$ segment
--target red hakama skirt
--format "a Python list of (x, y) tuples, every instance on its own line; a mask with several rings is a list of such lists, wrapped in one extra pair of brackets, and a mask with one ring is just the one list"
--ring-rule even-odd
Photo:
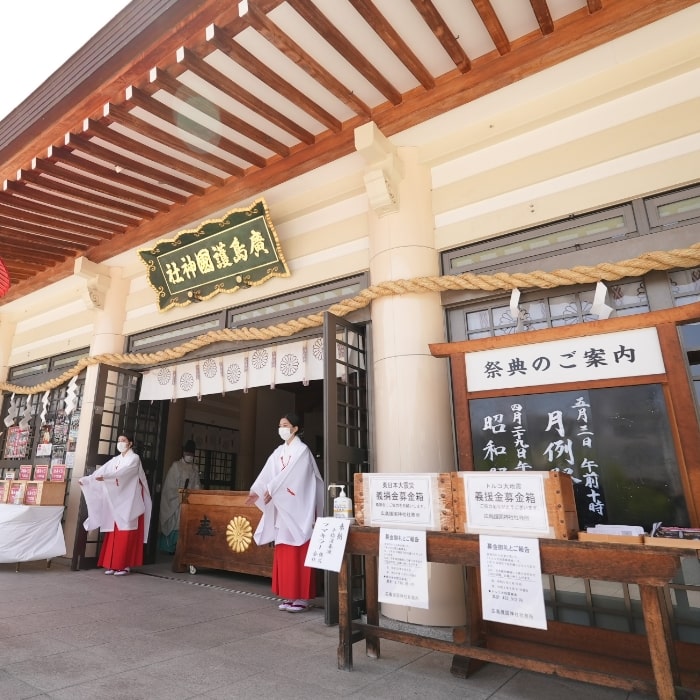
[(272, 576), (272, 592), (282, 598), (288, 600), (309, 600), (316, 597), (316, 569), (304, 566), (310, 540), (299, 546), (283, 544), (276, 544), (274, 550)]
[(98, 566), (117, 571), (143, 564), (144, 528), (144, 515), (138, 517), (137, 530), (120, 530), (115, 523), (113, 532), (106, 532), (103, 540), (98, 561)]

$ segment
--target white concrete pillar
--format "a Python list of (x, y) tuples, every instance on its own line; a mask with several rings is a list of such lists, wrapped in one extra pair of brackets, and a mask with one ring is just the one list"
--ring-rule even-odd
[(16, 328), (16, 322), (8, 317), (0, 314), (0, 381), (7, 381), (9, 373), (9, 361), (12, 348), (12, 344)]
[[(431, 357), (429, 343), (444, 341), (444, 317), (439, 292), (382, 297), (374, 301), (371, 308), (374, 370), (374, 411), (375, 433), (374, 467), (377, 472), (394, 473), (442, 472), (455, 470), (448, 371), (446, 361)], [(417, 160), (417, 149), (407, 148), (394, 149), (372, 123), (356, 129), (356, 146), (368, 163), (365, 180), (373, 209), (369, 223), (371, 283), (376, 285), (384, 281), (439, 275), (438, 254), (435, 247), (429, 172)], [(464, 624), (466, 614), (463, 570), (458, 566), (429, 564), (430, 610), (383, 604), (382, 614), (407, 622), (443, 626)]]
[[(76, 261), (75, 274), (86, 279), (86, 285), (83, 297), (87, 308), (94, 312), (94, 336), (89, 351), (91, 356), (107, 353), (120, 353), (124, 351), (124, 338), (123, 329), (126, 312), (126, 301), (128, 294), (128, 282), (122, 278), (120, 269), (103, 270), (98, 266), (82, 258)], [(99, 367), (95, 365), (89, 365), (86, 370), (78, 436), (77, 440), (70, 493), (67, 504), (66, 523), (76, 523), (81, 492), (77, 480), (84, 475), (86, 466), (85, 460), (90, 434), (90, 428), (95, 408), (95, 397)], [(65, 532), (68, 552), (72, 551), (74, 539), (73, 527), (66, 527)]]

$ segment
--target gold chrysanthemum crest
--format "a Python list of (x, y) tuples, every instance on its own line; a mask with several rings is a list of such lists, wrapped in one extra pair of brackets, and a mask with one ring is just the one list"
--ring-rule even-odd
[(248, 519), (242, 516), (236, 516), (228, 523), (226, 531), (226, 535), (228, 546), (235, 552), (240, 553), (246, 551), (249, 547), (252, 540), (252, 528)]

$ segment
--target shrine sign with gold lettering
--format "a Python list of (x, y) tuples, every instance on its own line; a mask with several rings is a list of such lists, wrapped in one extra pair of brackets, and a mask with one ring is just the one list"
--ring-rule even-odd
[(161, 311), (210, 298), (221, 292), (234, 292), (239, 289), (261, 284), (273, 277), (288, 277), (290, 273), (264, 200), (260, 199), (253, 203), (250, 208), (233, 210), (220, 219), (204, 221), (197, 229), (181, 231), (174, 239), (159, 241), (153, 249), (138, 251), (147, 268), (148, 282), (158, 295), (158, 306)]

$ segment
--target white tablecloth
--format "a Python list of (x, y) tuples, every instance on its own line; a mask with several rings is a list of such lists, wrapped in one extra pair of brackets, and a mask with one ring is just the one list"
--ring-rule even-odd
[(34, 506), (7, 504), (0, 504), (0, 563), (13, 563), (49, 559), (66, 554), (65, 540), (61, 522), (64, 506)]

